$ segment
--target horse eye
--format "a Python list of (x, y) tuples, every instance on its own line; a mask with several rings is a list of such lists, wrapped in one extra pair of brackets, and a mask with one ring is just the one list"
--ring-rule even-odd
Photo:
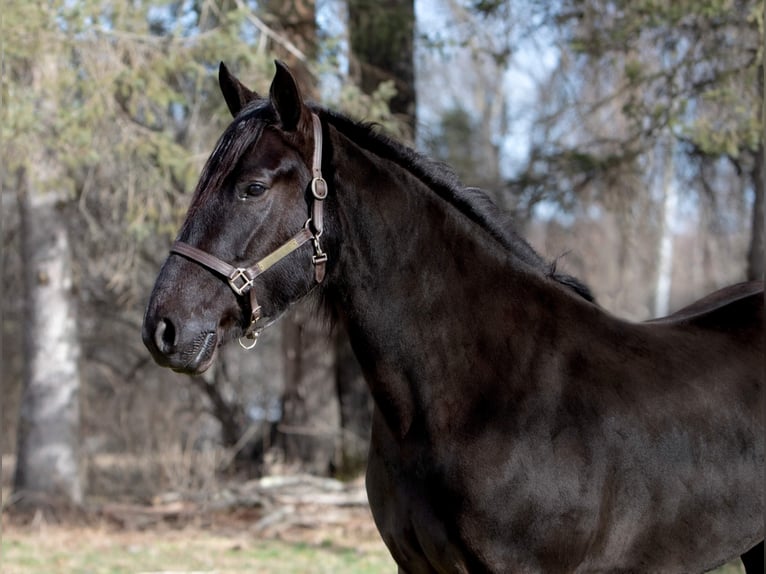
[(246, 185), (244, 191), (245, 191), (244, 195), (248, 197), (258, 197), (264, 194), (268, 189), (264, 184), (257, 182), (253, 182)]

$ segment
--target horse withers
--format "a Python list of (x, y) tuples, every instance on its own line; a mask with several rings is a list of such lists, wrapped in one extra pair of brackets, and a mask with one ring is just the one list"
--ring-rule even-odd
[(514, 232), (509, 221), (481, 192), (463, 187), (449, 169), (340, 114), (306, 103), (289, 69), (279, 63), (267, 98), (247, 89), (221, 64), (219, 83), (234, 120), (220, 138), (203, 171), (186, 218), (152, 292), (143, 324), (143, 339), (157, 362), (181, 372), (200, 373), (212, 365), (219, 347), (237, 337), (249, 344), (297, 300), (311, 296), (325, 313), (345, 326), (375, 402), (367, 476), (368, 497), (377, 526), (401, 572), (703, 572), (741, 555), (749, 574), (763, 571), (764, 385), (763, 283), (756, 282), (727, 288), (665, 319), (636, 324), (614, 317), (595, 304), (583, 283), (554, 271)]

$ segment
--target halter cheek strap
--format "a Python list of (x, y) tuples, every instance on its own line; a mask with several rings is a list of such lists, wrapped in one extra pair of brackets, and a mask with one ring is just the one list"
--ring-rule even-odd
[[(321, 283), (325, 276), (327, 256), (321, 247), (319, 240), (323, 232), (323, 200), (327, 197), (328, 187), (321, 173), (322, 147), (322, 129), (320, 119), (312, 113), (314, 144), (311, 187), (312, 196), (311, 215), (300, 231), (279, 247), (254, 264), (248, 267), (236, 267), (208, 253), (181, 241), (176, 241), (172, 246), (170, 251), (188, 258), (213, 271), (218, 273), (226, 278), (231, 289), (239, 296), (249, 295), (251, 313), (250, 322), (243, 336), (239, 341), (243, 348), (252, 350), (262, 329), (255, 328), (262, 315), (261, 308), (257, 301), (253, 280), (309, 241), (313, 242), (314, 254), (311, 260), (314, 266), (316, 283)], [(242, 338), (249, 339), (250, 343), (243, 343)]]

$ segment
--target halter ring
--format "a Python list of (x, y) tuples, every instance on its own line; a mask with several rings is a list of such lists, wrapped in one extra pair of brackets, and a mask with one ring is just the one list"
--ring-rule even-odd
[[(245, 337), (239, 337), (238, 342), (241, 347), (246, 350), (251, 350), (256, 346), (261, 330), (257, 330), (250, 335)], [(248, 344), (243, 343), (243, 339), (248, 339), (252, 340), (252, 343)]]

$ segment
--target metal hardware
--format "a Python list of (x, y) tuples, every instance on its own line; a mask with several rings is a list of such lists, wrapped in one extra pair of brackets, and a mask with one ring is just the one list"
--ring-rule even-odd
[(320, 234), (315, 234), (312, 239), (313, 244), (315, 253), (312, 259), (314, 266), (326, 262), (328, 258), (326, 253), (324, 253), (321, 247), (319, 240)]
[[(238, 338), (238, 342), (241, 347), (246, 350), (251, 350), (256, 346), (261, 330), (257, 330), (247, 336)], [(252, 340), (252, 343), (248, 344), (243, 343), (243, 339), (248, 339)]]
[(311, 239), (315, 244), (319, 237), (321, 237), (323, 230), (316, 230), (314, 226), (313, 219), (308, 217), (304, 225), (304, 229), (308, 230), (311, 234)]
[(311, 186), (312, 193), (315, 199), (319, 200), (323, 200), (327, 197), (328, 193), (328, 187), (326, 182), (323, 177), (316, 177), (312, 179)]
[[(253, 281), (247, 269), (243, 268), (237, 268), (233, 274), (228, 278), (228, 282), (233, 291), (238, 295), (242, 295), (248, 291), (253, 285)], [(241, 284), (237, 283), (242, 280)]]

